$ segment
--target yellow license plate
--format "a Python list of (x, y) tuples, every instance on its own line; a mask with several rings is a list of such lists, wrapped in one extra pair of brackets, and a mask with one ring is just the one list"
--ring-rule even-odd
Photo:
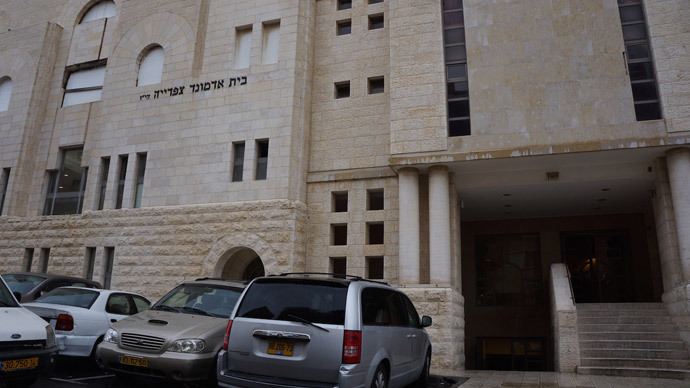
[(121, 355), (120, 357), (119, 355), (119, 360), (120, 364), (127, 365), (142, 367), (148, 367), (149, 363), (148, 359), (140, 357)]
[(8, 360), (2, 362), (2, 371), (12, 371), (17, 370), (32, 369), (38, 367), (39, 361), (38, 357), (31, 358), (15, 360)]
[(277, 341), (269, 340), (267, 353), (274, 355), (279, 355), (291, 357), (293, 353), (294, 344), (291, 342), (281, 341)]

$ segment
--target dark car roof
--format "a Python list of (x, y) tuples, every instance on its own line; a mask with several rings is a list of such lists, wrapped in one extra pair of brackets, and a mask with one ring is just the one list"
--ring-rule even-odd
[(76, 280), (97, 286), (97, 288), (102, 288), (101, 284), (96, 281), (78, 277), (58, 274), (49, 273), (31, 272), (14, 272), (10, 273), (2, 274), (3, 275), (27, 275), (32, 276), (41, 277), (45, 279), (57, 279)]

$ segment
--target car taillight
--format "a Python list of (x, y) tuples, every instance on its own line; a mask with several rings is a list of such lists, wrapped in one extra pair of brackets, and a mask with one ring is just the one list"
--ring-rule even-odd
[(68, 314), (59, 314), (57, 318), (56, 326), (55, 329), (58, 330), (65, 331), (69, 331), (73, 330), (74, 326), (74, 321), (72, 316)]
[(361, 331), (344, 330), (343, 349), (343, 355), (342, 360), (344, 364), (355, 364), (360, 363), (361, 359), (361, 351), (362, 335)]
[(223, 350), (227, 351), (228, 350), (229, 340), (230, 335), (233, 322), (233, 320), (229, 320), (227, 325), (226, 332), (224, 337)]

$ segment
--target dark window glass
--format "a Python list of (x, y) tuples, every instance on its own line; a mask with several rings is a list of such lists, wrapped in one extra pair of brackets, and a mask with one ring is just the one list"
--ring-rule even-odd
[(661, 114), (658, 102), (652, 103), (635, 104), (635, 108), (636, 118), (638, 121), (642, 121), (659, 119), (661, 116)]
[(135, 313), (130, 302), (128, 295), (122, 294), (111, 294), (108, 299), (106, 306), (106, 312), (111, 314), (124, 315), (131, 315)]
[(469, 100), (461, 100), (457, 101), (449, 101), (448, 106), (448, 114), (449, 118), (455, 118), (468, 117), (470, 113), (469, 106)]
[(268, 150), (268, 140), (257, 141), (257, 155), (256, 176), (256, 180), (265, 180), (267, 177), (267, 172)]
[(369, 0), (369, 4), (381, 3), (384, 1), (382, 0)]
[(136, 296), (132, 296), (135, 305), (136, 311), (137, 312), (141, 312), (150, 309), (150, 302), (146, 299), (142, 297)]
[(333, 277), (340, 278), (345, 278), (345, 276), (347, 272), (347, 263), (346, 258), (331, 258), (331, 272), (336, 275)]
[(245, 142), (239, 142), (237, 143), (233, 143), (233, 165), (232, 182), (238, 182), (243, 180), (243, 169), (245, 149)]
[(422, 325), (421, 324), (420, 318), (413, 304), (405, 294), (401, 294), (401, 296), (405, 305), (408, 318), (408, 326), (418, 328)]
[(448, 83), (448, 99), (457, 98), (465, 98), (469, 96), (468, 89), (468, 81), (462, 81), (460, 82), (456, 82)]
[(376, 210), (384, 210), (384, 193), (383, 189), (376, 189), (374, 190), (368, 190), (367, 193), (368, 196), (367, 201), (367, 210), (375, 211)]
[(442, 3), (443, 11), (448, 11), (452, 10), (461, 9), (463, 8), (463, 0), (442, 0)]
[(467, 65), (464, 63), (460, 64), (455, 64), (447, 65), (447, 79), (466, 78), (467, 76)]
[(463, 27), (464, 25), (463, 11), (458, 11), (454, 12), (443, 13), (443, 19), (444, 27), (448, 28), (451, 27)]
[(348, 192), (334, 192), (332, 196), (333, 204), (333, 212), (348, 212)]
[(391, 290), (380, 288), (365, 288), (362, 292), (361, 297), (362, 307), (362, 320), (364, 325), (389, 326), (408, 326), (408, 317), (401, 296), (396, 292)]
[(114, 247), (105, 247), (105, 263), (104, 267), (105, 267), (104, 281), (103, 283), (104, 289), (110, 289), (114, 264)]
[(651, 58), (649, 48), (647, 44), (639, 44), (627, 45), (627, 49), (628, 59), (632, 60), (637, 59), (647, 59)]
[(92, 279), (93, 277), (94, 268), (95, 262), (96, 248), (94, 247), (87, 247), (86, 250), (86, 261), (85, 276), (83, 276), (87, 279)]
[(88, 169), (85, 167), (81, 168), (82, 153), (82, 149), (73, 149), (71, 150), (63, 150), (61, 166), (59, 170), (50, 173), (49, 182), (49, 188), (46, 198), (46, 203), (44, 209), (44, 215), (78, 214), (81, 213), (82, 203)]
[(337, 3), (338, 6), (337, 7), (338, 10), (343, 10), (352, 8), (352, 1), (350, 0), (338, 0)]
[(3, 208), (6, 195), (7, 191), (8, 184), (10, 172), (10, 168), (6, 168), (2, 170), (2, 177), (0, 177), (0, 215), (2, 215)]
[(376, 29), (380, 29), (384, 27), (384, 16), (382, 15), (370, 15), (369, 18), (369, 29), (372, 30)]
[(470, 119), (466, 119), (464, 120), (453, 120), (449, 121), (449, 136), (453, 137), (454, 136), (466, 136), (471, 134)]
[(347, 82), (343, 82), (337, 83), (335, 85), (335, 98), (337, 99), (350, 97), (350, 85), (349, 81), (345, 81)]
[(366, 257), (367, 275), (367, 279), (384, 279), (384, 257)]
[(654, 100), (658, 98), (655, 82), (651, 82), (635, 83), (632, 86), (633, 96), (635, 101), (639, 101)]
[(147, 155), (146, 153), (136, 155), (138, 159), (137, 164), (137, 175), (135, 195), (135, 199), (134, 208), (138, 208), (141, 207), (141, 202), (143, 194), (143, 188), (145, 171), (146, 167)]
[(254, 282), (246, 292), (238, 309), (237, 317), (263, 319), (293, 321), (307, 320), (314, 323), (344, 325), (345, 307), (347, 292), (347, 283), (306, 279), (262, 279)]
[[(23, 294), (27, 293), (46, 280), (46, 278), (40, 276), (24, 274), (3, 274), (2, 276), (3, 280), (7, 283), (8, 287), (14, 292), (19, 292)], [(32, 257), (33, 255), (33, 249), (27, 248), (27, 252), (29, 249)]]
[(619, 10), (621, 21), (622, 23), (643, 21), (645, 20), (642, 5), (634, 5), (630, 6), (620, 7)]
[(337, 246), (342, 245), (347, 245), (347, 224), (340, 225), (331, 225), (331, 235), (332, 233), (331, 240), (332, 244)]
[(647, 38), (646, 32), (645, 25), (640, 23), (640, 24), (625, 25), (621, 28), (623, 28), (623, 32), (624, 40), (627, 41), (642, 40)]
[(384, 223), (367, 223), (367, 229), (368, 231), (367, 236), (368, 244), (373, 245), (380, 244), (384, 244)]
[(337, 23), (337, 35), (343, 35), (350, 34), (351, 32), (351, 20), (347, 19), (349, 20), (345, 20), (339, 21)]
[(654, 79), (652, 64), (651, 62), (639, 62), (635, 63), (629, 63), (629, 73), (631, 81)]
[(375, 94), (384, 93), (385, 88), (384, 79), (383, 77), (378, 77), (374, 78), (370, 78), (368, 87), (369, 87), (369, 94)]
[(453, 29), (448, 29), (444, 31), (445, 40), (445, 44), (449, 45), (454, 44), (461, 44), (465, 43), (465, 33), (464, 28), (455, 28)]
[(119, 177), (118, 181), (118, 185), (116, 197), (116, 204), (115, 208), (118, 209), (122, 208), (122, 204), (123, 200), (125, 183), (126, 179), (126, 173), (128, 160), (128, 156), (124, 155), (125, 156), (120, 156)]
[(109, 157), (101, 158), (101, 175), (100, 180), (101, 178), (98, 207), (98, 210), (102, 210), (104, 207), (107, 186), (107, 182), (109, 171), (110, 159)]
[(454, 46), (446, 47), (445, 50), (446, 61), (450, 62), (453, 61), (466, 61), (466, 49), (464, 45)]

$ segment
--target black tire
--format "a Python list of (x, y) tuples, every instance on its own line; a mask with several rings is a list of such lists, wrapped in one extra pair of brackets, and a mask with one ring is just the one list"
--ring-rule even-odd
[(10, 381), (6, 383), (6, 386), (10, 388), (25, 388), (30, 386), (35, 383), (38, 379), (38, 377), (31, 377), (29, 378), (21, 379)]
[(386, 366), (382, 363), (378, 365), (371, 383), (371, 388), (388, 388), (388, 372)]
[(422, 369), (421, 373), (417, 380), (415, 382), (415, 386), (419, 388), (421, 388), (426, 387), (429, 381), (429, 374), (431, 358), (431, 354), (429, 350), (425, 357), (424, 365)]

